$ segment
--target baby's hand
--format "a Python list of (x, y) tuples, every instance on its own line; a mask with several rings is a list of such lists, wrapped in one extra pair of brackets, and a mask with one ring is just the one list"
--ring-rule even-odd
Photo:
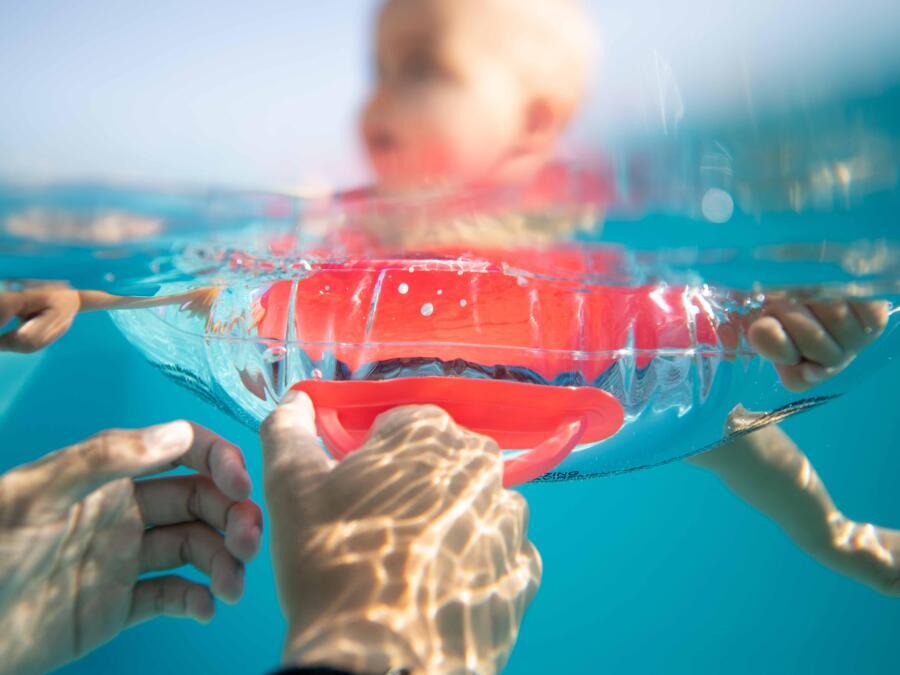
[(890, 311), (889, 303), (882, 301), (832, 301), (796, 302), (778, 299), (764, 305), (762, 316), (753, 321), (746, 333), (750, 346), (762, 356), (772, 361), (785, 387), (792, 391), (803, 391), (830, 378), (845, 368), (861, 350), (875, 340), (883, 331), (887, 324)]
[(48, 286), (20, 291), (0, 292), (0, 328), (16, 317), (22, 322), (18, 326), (0, 335), (0, 351), (10, 351), (24, 353), (31, 353), (42, 349), (60, 338), (69, 328), (80, 307), (80, 297), (77, 291), (61, 286)]
[(209, 317), (213, 306), (222, 289), (218, 287), (203, 287), (194, 290), (184, 295), (184, 301), (181, 305), (181, 309), (193, 315), (203, 317)]

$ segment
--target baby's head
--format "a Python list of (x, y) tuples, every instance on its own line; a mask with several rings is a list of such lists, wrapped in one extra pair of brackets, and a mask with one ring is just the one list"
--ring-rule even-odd
[(425, 186), (456, 186), (524, 180), (546, 162), (582, 97), (592, 33), (575, 0), (386, 0), (378, 17), (375, 46), (377, 74), (374, 88), (361, 118), (365, 146), (381, 187), (392, 190), (416, 189)]

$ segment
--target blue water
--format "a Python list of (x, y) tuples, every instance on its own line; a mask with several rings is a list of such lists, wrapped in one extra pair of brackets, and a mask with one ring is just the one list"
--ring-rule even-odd
[[(678, 462), (641, 472), (599, 480), (522, 487), (531, 507), (530, 535), (544, 557), (544, 583), (526, 616), (508, 673), (632, 673), (636, 674), (893, 673), (900, 627), (900, 599), (884, 597), (809, 560), (774, 524), (735, 498), (714, 477)], [(185, 417), (213, 429), (243, 447), (255, 485), (253, 498), (261, 504), (261, 457), (254, 432), (172, 382), (145, 361), (103, 314), (81, 316), (72, 331), (50, 349), (34, 356), (0, 355), (0, 471), (110, 427), (138, 427)], [(900, 379), (900, 357), (885, 356), (874, 372), (838, 400), (784, 422), (784, 426), (810, 458), (841, 510), (853, 519), (900, 528), (898, 383)], [(211, 626), (163, 618), (140, 626), (62, 670), (66, 673), (263, 673), (277, 666), (284, 626), (277, 604), (266, 539), (262, 553), (247, 569), (245, 598), (236, 606), (219, 605)], [(677, 248), (686, 243), (737, 247), (782, 241), (815, 241), (814, 237), (848, 243), (860, 238), (898, 240), (896, 176), (893, 192), (880, 190), (847, 208), (836, 208), (825, 217), (739, 213), (728, 226), (650, 214), (637, 223), (623, 219), (608, 223), (604, 238), (647, 249)], [(751, 259), (702, 267), (704, 275), (724, 285), (744, 286), (760, 278), (769, 282), (798, 281), (810, 270), (799, 264), (787, 266)], [(135, 258), (98, 262), (88, 251), (70, 252), (62, 266), (46, 252), (40, 268), (91, 287), (111, 270), (126, 279)], [(35, 259), (4, 259), (4, 277), (35, 268)], [(896, 88), (885, 107), (899, 110)], [(137, 251), (148, 263), (155, 252)]]
[[(879, 595), (812, 562), (773, 525), (729, 494), (714, 478), (688, 466), (676, 464), (630, 475), (580, 483), (526, 486), (523, 490), (531, 505), (531, 535), (544, 558), (543, 586), (527, 615), (508, 672), (748, 673), (882, 673), (895, 659), (900, 601)], [(177, 386), (146, 364), (102, 314), (83, 318), (56, 347), (38, 356), (0, 355), (0, 380), (38, 361), (34, 371), (0, 420), (3, 470), (111, 426), (137, 427), (184, 416), (214, 429), (243, 447), (255, 483), (254, 498), (260, 502), (261, 468), (259, 442), (249, 430)], [(207, 627), (165, 618), (134, 628), (62, 672), (69, 673), (126, 672), (137, 673), (261, 673), (277, 665), (283, 623), (277, 606), (271, 566), (265, 551), (248, 568), (245, 598), (233, 608), (219, 604), (215, 621)], [(900, 524), (896, 482), (900, 472), (896, 383), (900, 377), (900, 363), (895, 359), (860, 389), (827, 406), (788, 421), (785, 426), (808, 454), (848, 516), (890, 526)]]

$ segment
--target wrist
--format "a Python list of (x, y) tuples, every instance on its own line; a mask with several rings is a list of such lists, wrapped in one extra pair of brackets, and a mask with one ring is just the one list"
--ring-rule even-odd
[(388, 627), (364, 618), (325, 628), (313, 627), (298, 630), (290, 629), (283, 653), (283, 666), (290, 667), (326, 666), (364, 675), (381, 675), (387, 673), (423, 673), (423, 658), (409, 641)]

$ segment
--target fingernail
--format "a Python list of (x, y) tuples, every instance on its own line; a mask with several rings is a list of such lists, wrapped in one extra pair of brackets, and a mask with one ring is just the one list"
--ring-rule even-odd
[(193, 439), (193, 429), (188, 422), (182, 420), (153, 426), (146, 429), (143, 434), (144, 447), (151, 453), (161, 455), (170, 455), (187, 451)]
[(806, 382), (810, 384), (818, 384), (825, 380), (828, 376), (827, 369), (817, 365), (807, 364), (803, 368), (803, 377)]
[(296, 400), (301, 393), (301, 392), (295, 389), (291, 389), (283, 396), (280, 402), (282, 404), (289, 404)]
[(280, 405), (295, 405), (300, 402), (302, 402), (304, 406), (311, 406), (312, 402), (308, 395), (304, 392), (294, 389), (290, 389), (283, 397), (280, 402)]

